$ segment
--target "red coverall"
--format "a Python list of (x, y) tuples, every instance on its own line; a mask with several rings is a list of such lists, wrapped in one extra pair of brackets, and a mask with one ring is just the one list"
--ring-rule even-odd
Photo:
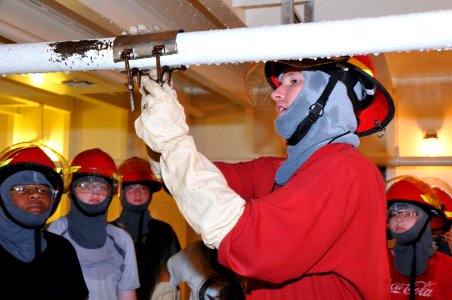
[(270, 300), (307, 299), (331, 300), (342, 299), (389, 299), (390, 282), (386, 243), (386, 205), (383, 179), (377, 168), (354, 148), (346, 144), (330, 144), (318, 150), (302, 165), (285, 185), (272, 190), (275, 172), (284, 159), (265, 157), (247, 162), (234, 164), (216, 163), (226, 178), (231, 188), (247, 201), (244, 212), (236, 225), (223, 240), (219, 247), (219, 261), (241, 275), (248, 278), (248, 299)]
[[(437, 251), (429, 260), (426, 272), (420, 275), (416, 276), (416, 282), (415, 295), (416, 299), (441, 300), (452, 299), (452, 257), (451, 257)], [(404, 300), (409, 299), (410, 291), (410, 277), (402, 275), (394, 266), (394, 257), (389, 250), (391, 281), (391, 300), (399, 299)]]

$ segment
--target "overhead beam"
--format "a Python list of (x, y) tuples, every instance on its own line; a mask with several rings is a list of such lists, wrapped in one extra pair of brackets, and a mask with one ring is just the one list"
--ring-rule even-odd
[[(255, 8), (274, 7), (279, 7), (282, 5), (281, 0), (233, 0), (231, 5), (235, 8)], [(303, 1), (294, 1), (293, 5), (301, 5), (307, 1), (301, 0)]]
[[(185, 72), (180, 72), (176, 75), (184, 78), (194, 80), (198, 85), (206, 88), (213, 93), (218, 94), (236, 104), (243, 106), (249, 104), (247, 96), (243, 88), (243, 75), (233, 75), (230, 68), (224, 68), (220, 70), (215, 66), (204, 65), (204, 66), (195, 67), (187, 69)], [(204, 79), (209, 77), (209, 80)]]
[(233, 28), (237, 28), (246, 27), (245, 23), (239, 18), (231, 8), (227, 6), (223, 0), (190, 0), (190, 2), (202, 12), (212, 23), (216, 24), (218, 29)]
[(5, 44), (11, 44), (15, 42), (38, 42), (42, 41), (40, 38), (13, 25), (8, 23), (1, 20), (0, 21), (0, 33), (1, 39), (0, 41)]
[(66, 16), (72, 19), (98, 33), (102, 36), (106, 37), (110, 36), (119, 35), (122, 31), (121, 27), (117, 25), (110, 20), (105, 19), (105, 18), (82, 3), (78, 1), (56, 0), (40, 0), (40, 2)]
[(51, 93), (32, 87), (28, 85), (22, 84), (7, 78), (3, 78), (0, 81), (0, 89), (3, 93), (7, 92), (8, 96), (20, 98), (26, 100), (32, 101), (38, 103), (44, 103), (49, 106), (70, 112), (74, 111), (73, 110), (73, 102), (74, 98), (61, 95), (58, 95)]

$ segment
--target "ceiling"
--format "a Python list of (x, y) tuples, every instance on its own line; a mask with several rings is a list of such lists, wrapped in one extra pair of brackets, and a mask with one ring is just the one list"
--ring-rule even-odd
[[(313, 1), (265, 0), (79, 0), (0, 0), (0, 44), (50, 42), (114, 37), (119, 35), (132, 25), (141, 24), (158, 26), (160, 31), (182, 30), (186, 32), (280, 24), (294, 22), (303, 22), (374, 16), (452, 8), (452, 2), (444, 0), (420, 1), (407, 1), (317, 0)], [(36, 106), (38, 102), (71, 112), (74, 101), (90, 101), (108, 103), (123, 109), (129, 109), (129, 95), (126, 86), (127, 76), (119, 71), (92, 71), (87, 72), (53, 73), (37, 75), (9, 75), (0, 77), (0, 113), (14, 113), (23, 106)], [(243, 75), (249, 64), (236, 64), (192, 66), (186, 71), (175, 74), (177, 86), (197, 98), (185, 109), (194, 117), (201, 118), (226, 111), (230, 108), (249, 105), (243, 86)], [(425, 99), (432, 96), (429, 87), (433, 84), (439, 101), (446, 101), (452, 98), (452, 56), (449, 50), (448, 51), (390, 53), (382, 54), (379, 60), (389, 75), (388, 84), (396, 88), (403, 85), (407, 91), (411, 87), (416, 89), (415, 97), (411, 100), (422, 114), (425, 110)], [(294, 4), (294, 14), (281, 14), (286, 11), (290, 4)]]

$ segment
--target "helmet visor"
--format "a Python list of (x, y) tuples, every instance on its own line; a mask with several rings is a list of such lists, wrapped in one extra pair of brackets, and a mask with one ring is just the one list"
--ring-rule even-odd
[(275, 103), (271, 96), (272, 93), (280, 84), (278, 79), (281, 74), (289, 70), (307, 70), (324, 67), (333, 64), (337, 62), (346, 61), (349, 57), (336, 57), (338, 58), (322, 59), (324, 58), (313, 59), (291, 60), (286, 60), (262, 62), (257, 63), (250, 66), (245, 75), (244, 83), (247, 94), (252, 106), (258, 109), (268, 109), (273, 107)]

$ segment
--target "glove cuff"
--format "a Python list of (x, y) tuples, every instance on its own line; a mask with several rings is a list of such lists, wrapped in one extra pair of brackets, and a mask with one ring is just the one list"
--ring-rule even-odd
[(165, 156), (166, 152), (167, 153), (173, 152), (176, 147), (179, 143), (180, 142), (186, 138), (188, 138), (189, 137), (185, 134), (182, 135), (178, 136), (177, 136), (165, 143), (161, 146), (160, 152), (162, 156)]

